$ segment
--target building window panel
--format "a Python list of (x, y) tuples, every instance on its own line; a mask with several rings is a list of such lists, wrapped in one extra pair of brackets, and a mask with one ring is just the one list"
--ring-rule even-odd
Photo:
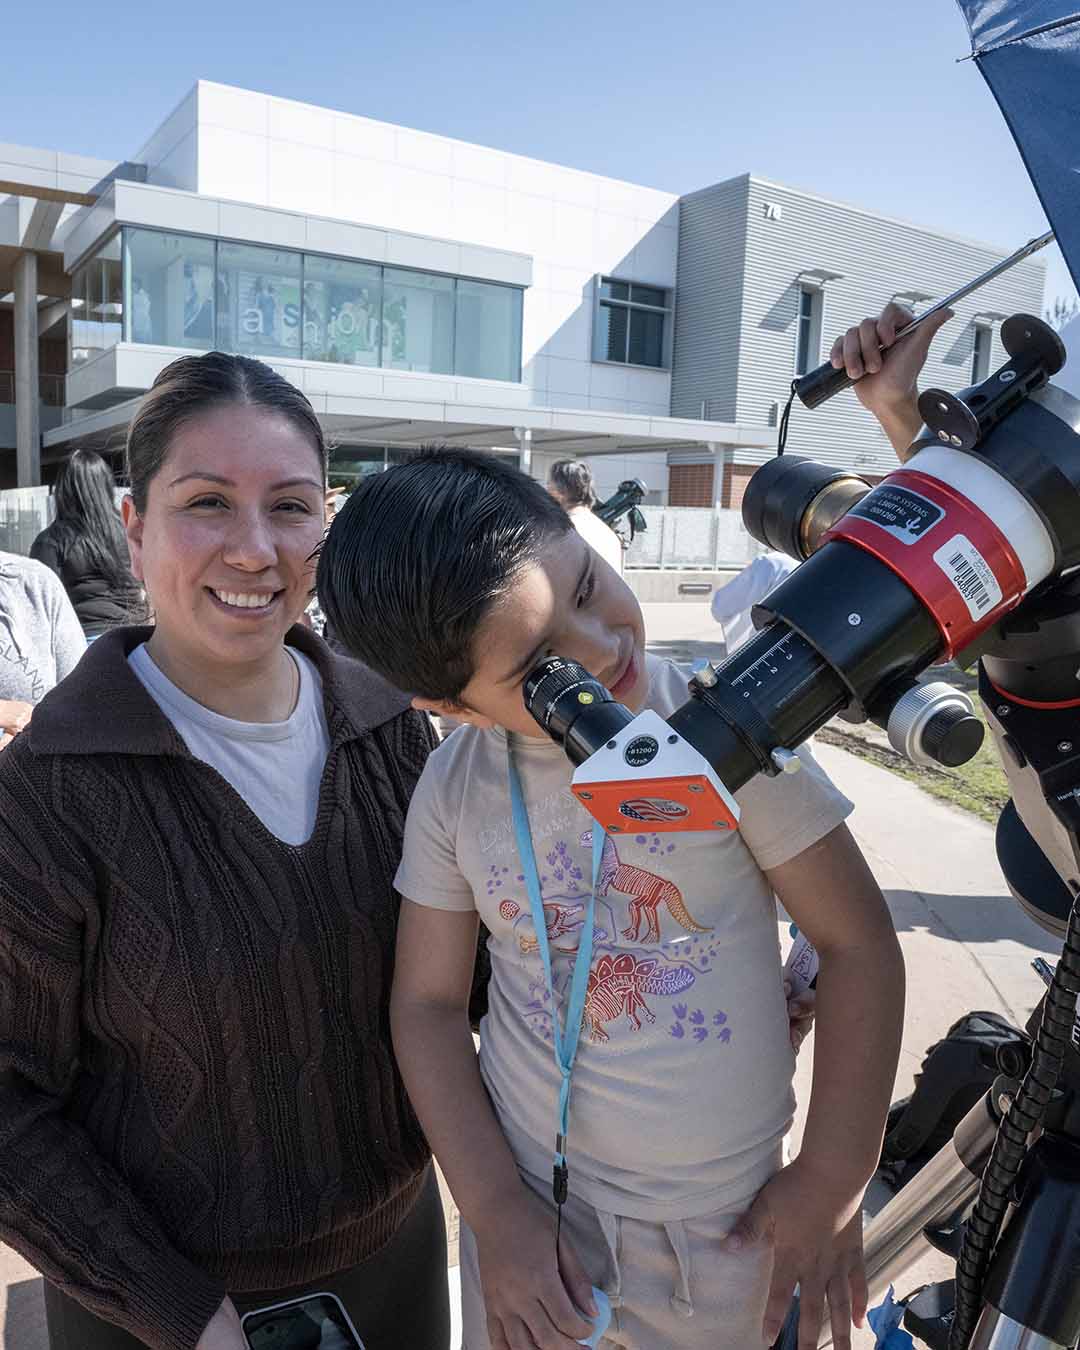
[(367, 477), (374, 473), (382, 472), (387, 466), (386, 448), (382, 446), (336, 444), (331, 448), (328, 475), (329, 486), (349, 494), (358, 488)]
[(666, 307), (666, 292), (659, 288), (643, 286), (638, 284), (631, 284), (630, 289), (630, 299), (636, 304), (646, 305), (661, 308)]
[(124, 312), (123, 295), (122, 236), (118, 233), (99, 251), (98, 258), (100, 269), (98, 276), (98, 290), (99, 298), (96, 308), (101, 320), (102, 350), (115, 345), (123, 339), (123, 318)]
[(991, 327), (987, 324), (976, 322), (973, 327), (973, 347), (971, 377), (971, 384), (980, 383), (989, 376), (991, 350), (993, 335)]
[(599, 359), (609, 361), (625, 363), (628, 359), (629, 311), (626, 307), (601, 304), (598, 319), (598, 339)]
[[(523, 290), (517, 287), (348, 260), (127, 226), (112, 242), (73, 273), (69, 360), (74, 366), (116, 340), (206, 350), (213, 348), (265, 358), (285, 357), (518, 382), (521, 378)], [(623, 314), (619, 334), (623, 361), (629, 334)], [(647, 351), (648, 334), (640, 339)]]
[(304, 255), (303, 355), (305, 359), (371, 367), (379, 364), (379, 330), (382, 299), (382, 269), (375, 265)]
[(456, 286), (455, 373), (464, 376), (509, 381), (519, 381), (521, 365), (522, 293), (519, 288), (459, 279)]
[(107, 325), (106, 320), (106, 295), (100, 257), (95, 257), (86, 267), (85, 343), (88, 349), (88, 359), (104, 350), (108, 344), (106, 338)]
[(632, 364), (660, 367), (663, 363), (663, 314), (655, 312), (631, 310), (630, 315), (628, 346), (628, 361)]
[(132, 342), (209, 351), (215, 343), (214, 240), (142, 229), (125, 229), (125, 340)]
[(116, 234), (72, 274), (71, 317), (69, 357), (69, 367), (79, 365), (122, 340), (124, 315), (120, 234)]
[(82, 364), (88, 359), (91, 351), (88, 323), (87, 300), (88, 268), (84, 266), (75, 269), (72, 274), (70, 308), (71, 319), (69, 330), (69, 370)]
[(670, 315), (669, 292), (661, 288), (601, 276), (597, 281), (594, 314), (593, 360), (662, 368), (667, 365), (667, 325)]
[(217, 322), (218, 344), (223, 350), (259, 357), (301, 357), (301, 314), (302, 254), (258, 246), (221, 243), (218, 250), (217, 293)]
[(382, 364), (388, 368), (426, 373), (453, 374), (454, 316), (454, 279), (447, 277), (419, 272), (387, 268), (384, 273), (382, 324)]
[(823, 292), (816, 288), (801, 285), (799, 289), (796, 337), (796, 351), (795, 376), (801, 377), (819, 364), (821, 320)]

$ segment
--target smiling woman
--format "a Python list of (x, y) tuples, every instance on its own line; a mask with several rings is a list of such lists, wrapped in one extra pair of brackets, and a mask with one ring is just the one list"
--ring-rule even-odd
[(132, 423), (127, 449), (131, 491), (122, 508), (134, 575), (145, 585), (155, 625), (107, 632), (0, 759), (0, 969), (8, 996), (0, 1001), (0, 1194), (21, 1197), (0, 1211), (0, 1235), (43, 1270), (52, 1350), (243, 1350), (240, 1315), (310, 1291), (337, 1293), (369, 1350), (446, 1350), (449, 1337), (445, 1233), (428, 1151), (393, 1060), (386, 1014), (397, 912), (393, 882), (408, 801), (432, 743), (428, 720), (356, 662), (334, 655), (298, 621), (312, 590), (313, 553), (325, 529), (326, 452), (320, 424), (305, 397), (260, 361), (216, 353), (180, 359), (162, 372)]

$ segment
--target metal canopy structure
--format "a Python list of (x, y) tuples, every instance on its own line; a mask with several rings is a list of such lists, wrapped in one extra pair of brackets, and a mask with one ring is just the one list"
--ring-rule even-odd
[[(341, 398), (313, 395), (312, 400), (327, 435), (335, 442), (413, 449), (432, 444), (459, 444), (481, 449), (520, 450), (526, 443), (533, 452), (553, 451), (585, 455), (625, 454), (643, 451), (715, 450), (735, 446), (758, 449), (770, 447), (776, 433), (769, 428), (717, 422), (531, 406), (482, 408), (465, 404), (365, 398)], [(133, 398), (103, 410), (96, 411), (44, 434), (45, 460), (58, 458), (79, 445), (112, 455), (120, 450), (139, 399)]]

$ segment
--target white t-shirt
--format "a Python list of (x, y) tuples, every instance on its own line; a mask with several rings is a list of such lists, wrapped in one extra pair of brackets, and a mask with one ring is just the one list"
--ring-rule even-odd
[(170, 681), (155, 663), (144, 644), (130, 652), (127, 660), (144, 687), (169, 719), (193, 756), (212, 766), (225, 778), (269, 831), (288, 845), (300, 845), (311, 836), (317, 815), (320, 787), (330, 744), (323, 702), (322, 680), (315, 666), (304, 654), (287, 648), (299, 671), (299, 692), (296, 706), (286, 722), (252, 723), (226, 717), (203, 706)]
[[(609, 840), (597, 893), (596, 930), (581, 1042), (574, 1074), (568, 1159), (574, 1191), (605, 1212), (664, 1221), (744, 1206), (776, 1168), (778, 1146), (791, 1120), (793, 1060), (781, 974), (774, 895), (763, 870), (787, 861), (833, 830), (852, 809), (805, 750), (802, 773), (752, 779), (737, 795), (743, 814), (737, 834), (628, 832)], [(480, 1064), (485, 1084), (519, 1166), (539, 1177), (550, 1175), (559, 1079), (552, 1052), (550, 1004), (512, 825), (505, 732), (464, 726), (430, 756), (411, 802), (396, 888), (410, 900), (433, 908), (478, 912), (491, 933), (489, 1011), (481, 1026)], [(533, 837), (562, 1012), (591, 883), (591, 819), (568, 790), (573, 769), (561, 748), (547, 740), (513, 737)], [(687, 680), (673, 664), (649, 656), (649, 705), (665, 717), (687, 700)]]
[(780, 552), (768, 552), (759, 556), (736, 576), (714, 593), (711, 606), (713, 618), (722, 625), (726, 650), (729, 655), (753, 636), (756, 631), (751, 616), (752, 607), (759, 603), (800, 564)]
[(621, 542), (617, 534), (587, 506), (574, 506), (568, 513), (576, 530), (585, 540), (616, 572), (621, 574), (623, 567), (623, 551)]

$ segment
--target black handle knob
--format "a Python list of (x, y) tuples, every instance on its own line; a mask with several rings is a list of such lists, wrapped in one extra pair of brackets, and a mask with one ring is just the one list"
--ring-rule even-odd
[(813, 409), (850, 386), (853, 382), (843, 367), (836, 369), (829, 361), (814, 370), (795, 380), (796, 392), (800, 400), (807, 409)]
[(971, 759), (981, 746), (985, 733), (985, 727), (979, 718), (958, 705), (947, 705), (929, 719), (922, 730), (921, 745), (922, 750), (936, 761), (946, 767), (958, 767)]

